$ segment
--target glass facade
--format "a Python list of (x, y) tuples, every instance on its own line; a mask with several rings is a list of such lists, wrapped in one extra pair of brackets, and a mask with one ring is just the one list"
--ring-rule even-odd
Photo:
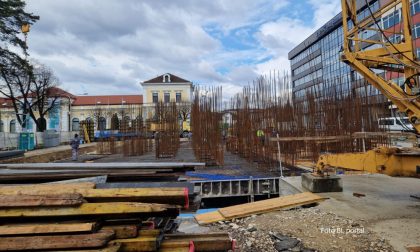
[[(377, 96), (382, 102), (387, 100), (371, 85), (366, 85), (367, 83), (362, 76), (353, 70), (346, 64), (340, 61), (340, 56), (343, 45), (343, 29), (340, 21), (336, 16), (289, 53), (293, 86), (293, 95), (296, 102), (303, 98), (309, 92), (317, 97), (336, 94), (348, 95)], [(379, 22), (381, 26), (385, 31), (389, 40), (393, 43), (398, 43), (402, 41), (403, 37), (400, 33), (401, 9), (397, 9), (384, 14)], [(413, 24), (413, 39), (420, 38), (420, 22), (416, 24), (415, 20), (420, 20), (420, 0), (412, 0), (410, 6)], [(375, 71), (375, 73), (384, 77), (388, 80), (392, 80), (397, 83), (403, 83), (404, 78), (401, 74), (395, 73), (387, 73), (382, 70)], [(379, 40), (382, 36), (378, 31), (366, 30), (359, 36), (363, 39)], [(362, 20), (370, 17), (370, 9), (364, 8), (357, 15), (358, 20)], [(379, 10), (380, 6), (378, 1), (370, 2), (370, 7), (372, 12)], [(382, 47), (381, 43), (366, 47), (367, 45), (362, 46), (363, 50)], [(420, 50), (416, 47), (415, 55), (420, 58)], [(348, 28), (352, 27), (351, 21)]]
[[(338, 27), (314, 44), (314, 48), (319, 48), (320, 50), (318, 56), (304, 64), (292, 70), (292, 75), (295, 98), (303, 97), (308, 91), (314, 94), (318, 97), (321, 95), (321, 91), (328, 92), (325, 88), (330, 89), (336, 88), (336, 84), (340, 84), (339, 88), (343, 91), (349, 91), (351, 84), (351, 70), (349, 66), (340, 61), (339, 57), (343, 42), (342, 27)], [(305, 66), (313, 66), (317, 66), (316, 68), (312, 67), (313, 71), (309, 71), (305, 76), (298, 76), (301, 72), (300, 69), (312, 69)], [(304, 54), (308, 54), (308, 52), (304, 52)]]

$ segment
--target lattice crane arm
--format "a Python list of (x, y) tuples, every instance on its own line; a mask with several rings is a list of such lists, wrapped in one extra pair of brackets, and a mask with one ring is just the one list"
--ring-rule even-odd
[[(367, 19), (358, 21), (357, 16), (357, 9), (356, 0), (342, 0), (342, 11), (344, 42), (341, 60), (349, 65), (353, 68), (367, 80), (395, 105), (402, 112), (406, 113), (417, 132), (420, 133), (420, 101), (419, 74), (420, 64), (415, 60), (414, 53), (414, 48), (411, 33), (410, 7), (409, 0), (404, 0), (390, 1), (374, 13), (368, 4), (370, 15)], [(392, 44), (388, 37), (392, 32), (384, 32), (376, 20), (394, 8), (399, 8), (401, 5), (401, 13), (402, 19), (401, 24), (403, 32), (403, 38), (400, 44)], [(397, 72), (403, 72), (406, 81), (405, 86), (401, 87), (394, 83), (375, 73), (372, 69), (379, 69)], [(368, 30), (376, 30), (387, 42), (371, 40), (361, 38), (361, 34)], [(372, 44), (382, 44), (382, 48), (368, 49), (363, 49)], [(350, 29), (348, 23), (354, 24)]]

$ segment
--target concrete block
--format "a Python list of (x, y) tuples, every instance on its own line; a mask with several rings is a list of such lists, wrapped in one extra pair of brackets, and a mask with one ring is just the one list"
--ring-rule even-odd
[(342, 179), (334, 175), (321, 177), (315, 176), (313, 174), (309, 173), (303, 173), (301, 176), (301, 183), (303, 187), (311, 192), (315, 193), (328, 192), (343, 192)]

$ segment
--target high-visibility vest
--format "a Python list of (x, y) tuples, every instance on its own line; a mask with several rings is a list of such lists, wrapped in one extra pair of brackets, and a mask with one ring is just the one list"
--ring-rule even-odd
[(257, 137), (261, 137), (264, 136), (264, 132), (261, 130), (257, 130)]

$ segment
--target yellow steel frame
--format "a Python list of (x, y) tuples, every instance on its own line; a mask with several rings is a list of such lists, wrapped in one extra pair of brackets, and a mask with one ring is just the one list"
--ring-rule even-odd
[[(410, 9), (409, 0), (400, 0), (390, 1), (384, 6), (373, 14), (374, 18), (370, 17), (360, 22), (357, 21), (357, 15), (356, 0), (341, 0), (342, 4), (342, 14), (344, 39), (343, 52), (341, 56), (342, 61), (350, 65), (394, 104), (401, 111), (406, 113), (417, 132), (420, 133), (420, 101), (419, 97), (413, 96), (412, 90), (406, 86), (406, 92), (399, 86), (391, 81), (387, 81), (381, 76), (376, 74), (373, 70), (378, 69), (392, 71), (403, 72), (406, 79), (414, 75), (419, 73), (419, 64), (415, 61), (410, 24)], [(369, 172), (372, 173), (382, 173), (394, 176), (418, 176), (417, 172), (417, 168), (420, 164), (420, 151), (414, 150), (410, 153), (399, 153), (396, 149), (392, 148), (382, 147), (362, 153), (325, 154), (319, 157), (316, 167), (317, 171), (322, 173), (329, 167), (335, 167)], [(401, 43), (395, 44), (391, 44), (372, 40), (360, 39), (359, 36), (364, 30), (380, 30), (370, 27), (375, 24), (375, 19), (379, 18), (386, 12), (398, 7), (401, 5), (402, 21), (402, 34), (404, 38)], [(362, 43), (369, 45), (374, 44), (383, 44), (382, 48), (363, 50)], [(349, 19), (354, 24), (353, 28), (349, 30), (348, 25)]]
[[(370, 26), (375, 24), (375, 20), (371, 17), (359, 22), (357, 21), (356, 0), (342, 0), (342, 12), (344, 39), (343, 52), (341, 56), (342, 60), (351, 66), (391, 101), (401, 112), (405, 112), (409, 118), (417, 132), (420, 133), (420, 98), (407, 95), (401, 87), (394, 83), (386, 80), (382, 77), (376, 74), (372, 69), (398, 69), (403, 70), (406, 79), (419, 72), (419, 66), (413, 62), (415, 58), (411, 32), (409, 0), (401, 0), (391, 1), (379, 11), (374, 14), (375, 18), (380, 17), (383, 13), (396, 7), (401, 3), (403, 32), (404, 39), (401, 43), (390, 45), (392, 44), (376, 41), (359, 39), (359, 35), (366, 30), (372, 30)], [(383, 48), (367, 50), (362, 50), (361, 43), (370, 44), (384, 43)], [(352, 21), (354, 26), (350, 31), (348, 28), (348, 20)], [(406, 91), (410, 94), (411, 90)]]
[(382, 147), (384, 148), (379, 148), (362, 153), (325, 154), (319, 157), (316, 167), (318, 171), (324, 171), (331, 167), (363, 171), (371, 173), (381, 173), (393, 176), (408, 176), (413, 177), (418, 176), (417, 171), (417, 166), (419, 165), (420, 153), (398, 153), (397, 149)]

